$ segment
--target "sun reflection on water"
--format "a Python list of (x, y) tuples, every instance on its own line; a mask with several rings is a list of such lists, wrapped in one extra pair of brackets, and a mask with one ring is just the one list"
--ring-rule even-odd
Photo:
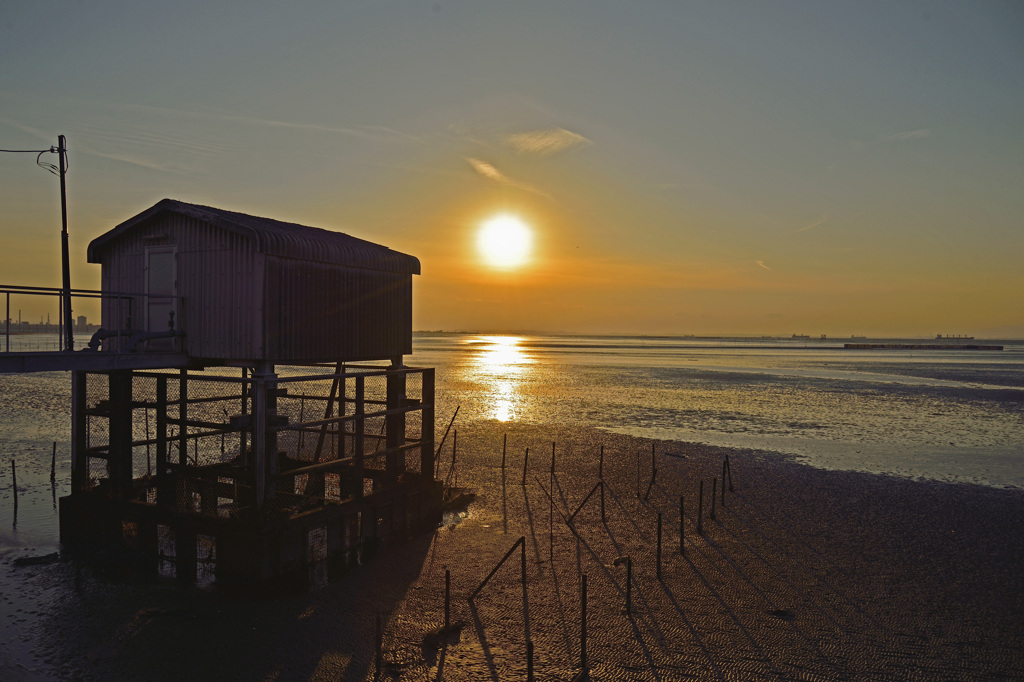
[(515, 420), (519, 416), (522, 400), (523, 385), (530, 368), (534, 361), (521, 346), (525, 337), (511, 336), (481, 336), (471, 342), (477, 347), (473, 357), (473, 368), (476, 380), (481, 384), (484, 391), (483, 399), (488, 417), (503, 422)]

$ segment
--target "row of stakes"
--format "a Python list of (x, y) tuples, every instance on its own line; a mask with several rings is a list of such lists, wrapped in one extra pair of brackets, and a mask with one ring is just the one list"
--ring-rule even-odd
[[(13, 495), (14, 519), (15, 525), (17, 521), (18, 499), (18, 490), (17, 479), (16, 460), (12, 458), (11, 463), (12, 489)], [(51, 487), (55, 487), (56, 481), (56, 476), (55, 471), (57, 443), (53, 442), (50, 479)]]
[[(471, 603), (506, 561), (519, 549), (521, 561), (521, 578), (525, 613), (527, 600), (526, 537), (522, 535), (512, 546), (467, 599)], [(582, 573), (581, 578), (580, 601), (580, 674), (575, 680), (589, 680), (587, 645), (587, 573)], [(584, 498), (574, 513), (566, 519), (570, 527), (574, 518), (597, 489), (601, 488), (601, 520), (605, 523), (604, 486), (603, 471), (604, 445), (600, 448), (599, 471), (599, 481)], [(624, 566), (626, 571), (625, 614), (632, 615), (632, 559), (628, 556), (620, 556), (613, 561), (613, 566)], [(382, 617), (378, 612), (376, 626), (375, 679), (379, 679), (383, 672), (383, 632)], [(451, 632), (451, 571), (445, 566), (444, 634)], [(657, 580), (662, 580), (662, 515), (659, 511), (657, 518), (656, 569)], [(729, 459), (727, 455), (723, 461), (721, 503), (725, 505), (726, 480), (730, 492), (734, 492)], [(526, 648), (527, 681), (534, 682), (534, 646), (531, 638), (527, 635)], [(699, 481), (697, 533), (703, 535), (703, 512), (704, 480)], [(680, 527), (679, 552), (684, 555), (684, 497), (680, 494), (679, 501)], [(652, 443), (652, 476), (644, 498), (646, 502), (656, 478), (655, 451)], [(710, 519), (715, 521), (715, 501), (717, 497), (717, 478), (714, 478), (711, 498)], [(503, 437), (502, 460), (502, 471), (507, 466), (507, 434)], [(526, 477), (530, 448), (526, 448), (523, 467), (522, 485), (526, 486)], [(551, 475), (554, 476), (556, 443), (552, 442)], [(637, 496), (641, 497), (637, 483)]]

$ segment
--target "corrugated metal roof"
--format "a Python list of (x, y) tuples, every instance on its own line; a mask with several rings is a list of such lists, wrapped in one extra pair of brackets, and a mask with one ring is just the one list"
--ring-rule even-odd
[(269, 255), (376, 270), (420, 275), (420, 264), (417, 258), (343, 233), (198, 205), (185, 203), (165, 198), (149, 209), (120, 224), (91, 242), (87, 252), (88, 263), (100, 263), (99, 254), (106, 245), (128, 231), (163, 212), (173, 212), (205, 222), (225, 230), (241, 234), (254, 240), (258, 251)]

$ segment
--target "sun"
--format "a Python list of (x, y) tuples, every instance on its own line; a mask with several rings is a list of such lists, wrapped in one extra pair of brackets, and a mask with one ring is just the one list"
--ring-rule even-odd
[(478, 249), (486, 264), (497, 269), (511, 269), (527, 263), (531, 253), (533, 237), (531, 229), (528, 225), (517, 217), (509, 214), (503, 214), (490, 218), (482, 223), (477, 236)]

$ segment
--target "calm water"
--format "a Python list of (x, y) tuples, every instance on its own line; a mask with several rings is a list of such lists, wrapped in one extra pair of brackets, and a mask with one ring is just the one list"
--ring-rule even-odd
[[(439, 430), (458, 406), (460, 426), (486, 420), (585, 426), (638, 436), (772, 450), (792, 454), (812, 465), (1008, 487), (1024, 487), (1024, 343), (1009, 342), (1004, 351), (845, 351), (840, 343), (670, 340), (626, 337), (506, 336), (417, 334), (409, 364), (437, 368)], [(57, 548), (57, 520), (49, 478), (53, 442), (57, 442), (57, 496), (67, 493), (70, 465), (69, 376), (63, 373), (0, 376), (0, 547)], [(20, 510), (14, 524), (10, 460), (17, 459)]]
[(1004, 351), (858, 351), (842, 349), (842, 342), (744, 341), (544, 336), (418, 335), (411, 364), (437, 367), (439, 387), (446, 391), (439, 401), (439, 423), (461, 403), (459, 423), (488, 420), (585, 425), (630, 435), (772, 450), (792, 454), (813, 465), (1000, 486), (1024, 487), (1024, 343), (1003, 341)]

